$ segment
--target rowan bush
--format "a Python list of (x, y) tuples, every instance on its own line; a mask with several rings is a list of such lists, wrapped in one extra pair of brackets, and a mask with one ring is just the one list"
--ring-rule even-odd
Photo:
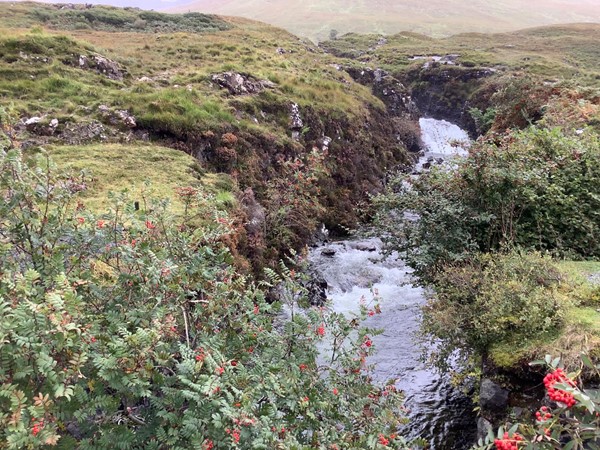
[[(44, 158), (27, 161), (16, 148), (0, 152), (0, 449), (68, 448), (91, 449), (171, 449), (374, 448), (382, 435), (388, 440), (387, 447), (405, 448), (405, 441), (394, 434), (401, 419), (401, 393), (371, 384), (365, 359), (374, 347), (365, 345), (368, 330), (361, 330), (357, 320), (319, 308), (297, 309), (305, 294), (296, 273), (282, 266), (259, 285), (236, 273), (222, 238), (233, 231), (225, 213), (216, 209), (206, 193), (182, 191), (193, 204), (202, 203), (203, 225), (182, 224), (183, 218), (171, 214), (167, 202), (146, 199), (138, 212), (125, 193), (114, 194), (112, 208), (103, 215), (87, 210), (74, 179), (56, 172)], [(272, 304), (264, 299), (268, 288), (288, 293)], [(297, 311), (290, 318), (283, 318), (283, 302)], [(191, 201), (195, 195), (202, 195), (202, 202)]]
[[(545, 360), (535, 361), (530, 364), (534, 366), (545, 365), (548, 372), (544, 379), (547, 396), (544, 403), (535, 414), (535, 421), (531, 423), (515, 423), (500, 428), (496, 435), (490, 430), (485, 438), (479, 440), (476, 450), (500, 450), (509, 448), (519, 450), (567, 450), (596, 448), (600, 435), (600, 398), (597, 389), (585, 389), (578, 380), (581, 373), (566, 374), (560, 366), (560, 359), (546, 355)], [(586, 354), (581, 354), (581, 361), (589, 376), (592, 372), (598, 378), (600, 366), (594, 364)]]

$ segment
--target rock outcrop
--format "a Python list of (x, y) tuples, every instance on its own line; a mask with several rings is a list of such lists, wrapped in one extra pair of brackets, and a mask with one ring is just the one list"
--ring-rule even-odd
[(404, 84), (387, 72), (378, 68), (374, 69), (366, 67), (364, 68), (348, 67), (344, 69), (355, 81), (363, 85), (370, 86), (374, 95), (384, 102), (390, 115), (400, 117), (408, 117), (414, 119), (418, 117), (419, 113), (418, 109), (412, 99), (409, 91)]
[(489, 379), (486, 378), (482, 380), (480, 388), (480, 404), (482, 411), (490, 412), (492, 414), (502, 413), (506, 408), (508, 404), (508, 400), (509, 392)]
[(113, 80), (122, 81), (127, 74), (126, 70), (123, 68), (116, 62), (98, 54), (88, 54), (90, 55), (78, 54), (80, 55), (75, 55), (70, 59), (63, 61), (65, 64), (80, 68), (81, 69), (94, 71), (103, 75)]
[(260, 80), (253, 76), (248, 74), (244, 74), (233, 72), (226, 72), (212, 75), (211, 79), (222, 88), (226, 89), (233, 95), (245, 95), (258, 93), (268, 88), (270, 89), (275, 87), (275, 83), (268, 80)]
[(105, 105), (101, 105), (97, 108), (103, 119), (106, 123), (117, 127), (122, 130), (126, 130), (136, 128), (137, 125), (136, 118), (126, 110), (114, 110)]
[(452, 64), (432, 61), (408, 71), (404, 77), (405, 83), (411, 90), (412, 99), (422, 114), (433, 118), (447, 120), (458, 125), (469, 132), (471, 136), (475, 137), (477, 132), (475, 123), (468, 110), (472, 107), (471, 98), (474, 92), (483, 85), (484, 81), (496, 73), (493, 68), (471, 67), (460, 66), (452, 60)]

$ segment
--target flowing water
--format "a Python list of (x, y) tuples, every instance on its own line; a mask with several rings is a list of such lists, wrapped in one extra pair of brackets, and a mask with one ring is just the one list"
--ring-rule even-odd
[[(332, 301), (332, 308), (338, 312), (350, 313), (359, 310), (359, 302), (362, 296), (368, 301), (373, 298), (373, 291), (378, 294), (382, 312), (366, 319), (365, 326), (383, 329), (383, 333), (373, 338), (377, 351), (368, 361), (375, 366), (373, 380), (382, 382), (397, 378), (396, 386), (405, 392), (410, 423), (401, 431), (409, 438), (421, 437), (431, 442), (431, 448), (437, 450), (457, 450), (469, 448), (474, 441), (476, 430), (476, 420), (470, 400), (458, 390), (452, 387), (447, 378), (426, 367), (420, 360), (422, 351), (415, 338), (419, 328), (419, 314), (425, 298), (423, 289), (412, 284), (411, 269), (400, 259), (393, 257), (383, 258), (380, 239), (371, 238), (335, 242), (313, 249), (310, 256), (311, 266), (328, 284), (328, 296)], [(466, 153), (466, 146), (457, 146), (457, 141), (468, 142), (468, 135), (458, 127), (447, 122), (430, 119), (421, 119), (422, 138), (426, 146), (425, 152), (414, 168), (419, 172), (426, 169), (427, 164), (435, 164)]]

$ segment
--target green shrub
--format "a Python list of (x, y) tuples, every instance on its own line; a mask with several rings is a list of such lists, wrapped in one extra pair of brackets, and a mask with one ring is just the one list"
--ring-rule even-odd
[[(231, 220), (216, 208), (213, 197), (194, 189), (180, 190), (207, 220), (196, 229), (169, 214), (165, 203), (144, 198), (139, 212), (123, 194), (115, 195), (113, 209), (103, 216), (93, 215), (75, 195), (85, 187), (85, 178), (56, 175), (43, 161), (29, 169), (16, 149), (0, 153), (0, 343), (0, 441), (5, 449), (46, 448), (57, 444), (63, 448), (97, 449), (340, 448), (374, 448), (383, 435), (393, 448), (406, 448), (405, 441), (394, 434), (401, 416), (399, 393), (392, 387), (371, 385), (365, 361), (372, 349), (367, 330), (357, 328), (355, 320), (315, 307), (297, 314), (297, 303), (306, 295), (295, 272), (282, 266), (278, 272), (269, 272), (269, 283), (258, 287), (236, 273), (224, 241), (234, 230)], [(280, 312), (280, 303), (267, 304), (264, 293), (267, 288), (278, 289), (292, 314), (291, 320), (274, 319)], [(317, 360), (317, 346), (324, 337), (332, 350), (323, 361)]]
[(432, 354), (438, 366), (447, 368), (452, 354), (458, 352), (465, 363), (472, 357), (486, 359), (488, 352), (493, 345), (513, 344), (517, 348), (526, 345), (528, 341), (556, 329), (561, 325), (565, 303), (560, 287), (563, 279), (550, 258), (532, 254), (509, 253), (477, 255), (467, 263), (447, 266), (437, 273), (433, 281), (435, 290), (423, 311), (423, 331), (439, 343)]
[(471, 148), (469, 156), (458, 162), (454, 170), (439, 169), (414, 177), (404, 174), (390, 184), (387, 193), (375, 199), (380, 209), (378, 220), (386, 233), (386, 240), (394, 248), (406, 253), (410, 263), (422, 277), (435, 271), (438, 265), (467, 259), (473, 251), (491, 251), (513, 246), (548, 251), (558, 254), (582, 258), (600, 257), (600, 198), (595, 187), (600, 186), (600, 141), (594, 133), (587, 131), (578, 136), (568, 136), (558, 129), (549, 130), (531, 127), (523, 131), (511, 132), (499, 141), (480, 141)]

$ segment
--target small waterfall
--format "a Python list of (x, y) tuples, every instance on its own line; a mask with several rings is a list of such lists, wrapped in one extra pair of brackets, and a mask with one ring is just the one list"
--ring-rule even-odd
[[(328, 284), (328, 296), (331, 300), (331, 307), (337, 312), (350, 313), (358, 310), (361, 297), (370, 299), (375, 291), (380, 299), (381, 313), (367, 318), (365, 326), (383, 329), (382, 334), (373, 338), (377, 351), (368, 361), (376, 367), (373, 375), (376, 382), (397, 379), (396, 386), (406, 393), (405, 405), (409, 410), (410, 423), (400, 431), (409, 438), (421, 437), (429, 441), (433, 450), (456, 450), (467, 449), (474, 443), (476, 431), (476, 419), (470, 399), (450, 384), (448, 377), (443, 376), (428, 368), (420, 359), (422, 351), (416, 340), (420, 322), (420, 309), (425, 301), (424, 290), (412, 283), (412, 271), (401, 259), (383, 256), (381, 240), (374, 238), (333, 242), (313, 249), (310, 255), (311, 266)], [(426, 150), (415, 167), (419, 172), (428, 168), (427, 164), (438, 163), (467, 153), (468, 139), (466, 132), (448, 122), (422, 118), (420, 122)]]

